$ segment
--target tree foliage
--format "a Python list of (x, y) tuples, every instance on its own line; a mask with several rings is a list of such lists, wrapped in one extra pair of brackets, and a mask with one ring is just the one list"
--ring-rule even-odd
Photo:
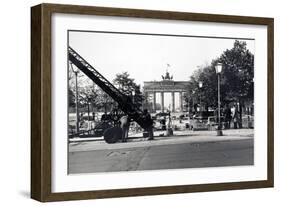
[(130, 78), (128, 72), (124, 72), (122, 73), (118, 73), (113, 81), (113, 84), (117, 86), (117, 87), (123, 94), (127, 95), (131, 95), (132, 93), (135, 89), (137, 85), (136, 84), (133, 78)]
[(72, 89), (70, 88), (68, 88), (68, 103), (69, 107), (74, 107), (75, 105), (75, 95)]
[[(79, 96), (78, 100), (79, 104), (79, 108), (89, 107), (93, 108), (92, 110), (108, 112), (114, 107), (114, 100), (106, 93), (83, 74), (79, 72), (78, 79), (78, 92)], [(125, 73), (117, 74), (113, 82), (122, 93), (127, 96), (133, 99), (134, 103), (141, 108), (144, 98), (140, 90), (140, 86), (135, 83), (133, 78), (131, 78), (127, 72), (123, 72)], [(75, 76), (70, 71), (69, 80), (69, 87), (68, 91), (69, 107), (75, 107), (75, 93), (76, 95), (75, 86)]]
[(254, 56), (246, 47), (246, 42), (235, 41), (234, 46), (231, 50), (227, 50), (223, 53), (219, 59), (219, 61), (223, 64), (223, 68), (221, 76), (222, 78), (222, 85), (223, 85), (226, 97), (225, 99), (229, 101), (249, 100), (253, 99), (253, 95), (254, 91), (253, 92), (254, 64)]
[[(254, 56), (247, 48), (246, 42), (236, 40), (234, 43), (233, 48), (227, 50), (223, 52), (219, 58), (213, 60), (210, 65), (206, 65), (200, 68), (194, 72), (190, 79), (190, 90), (188, 93), (186, 100), (189, 106), (197, 104), (201, 101), (204, 106), (209, 107), (216, 108), (218, 100), (218, 75), (216, 74), (215, 67), (218, 62), (222, 63), (223, 68), (220, 75), (221, 79), (220, 90), (222, 106), (231, 102), (241, 102), (251, 100), (253, 100), (254, 90), (253, 84), (254, 72)], [(203, 84), (202, 88), (199, 88), (199, 84), (200, 80)]]
[(141, 107), (144, 99), (144, 97), (140, 90), (140, 85), (136, 84), (133, 78), (130, 78), (130, 76), (128, 72), (125, 72), (117, 74), (113, 82), (121, 92), (127, 96), (128, 96), (133, 99), (134, 103), (139, 107)]
[[(111, 108), (113, 104), (113, 100), (100, 88), (81, 72), (79, 72), (77, 77), (78, 83), (78, 105), (80, 109), (85, 107), (88, 108), (88, 112), (90, 112), (89, 110), (91, 107), (91, 111), (101, 111), (108, 112)], [(69, 87), (68, 92), (69, 106), (71, 107), (75, 107), (76, 103), (75, 102), (75, 96), (76, 92), (75, 87), (75, 75), (69, 75)]]

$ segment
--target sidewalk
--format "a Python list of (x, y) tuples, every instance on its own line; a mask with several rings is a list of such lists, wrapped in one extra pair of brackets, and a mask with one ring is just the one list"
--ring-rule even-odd
[(164, 131), (156, 131), (154, 140), (150, 141), (147, 141), (147, 138), (143, 138), (142, 136), (139, 136), (143, 134), (136, 134), (130, 137), (126, 143), (118, 142), (114, 144), (108, 144), (104, 142), (102, 137), (98, 138), (103, 141), (96, 141), (90, 140), (93, 138), (78, 138), (81, 140), (74, 140), (70, 143), (69, 148), (69, 152), (82, 151), (100, 150), (111, 149), (123, 149), (127, 148), (148, 147), (154, 146), (175, 144), (190, 143), (214, 142), (225, 141), (231, 141), (249, 139), (254, 139), (254, 129), (232, 129), (230, 130), (223, 130), (223, 136), (216, 136), (216, 131), (191, 131), (187, 130), (183, 131), (174, 131), (174, 136), (160, 136), (167, 133)]

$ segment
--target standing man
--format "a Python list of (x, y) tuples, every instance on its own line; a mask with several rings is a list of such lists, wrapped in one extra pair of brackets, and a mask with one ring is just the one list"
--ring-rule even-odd
[(225, 127), (226, 129), (230, 129), (231, 121), (232, 118), (231, 113), (231, 108), (230, 110), (229, 105), (227, 105), (224, 112), (225, 118), (225, 124), (226, 122)]
[(239, 113), (237, 108), (238, 108), (236, 104), (235, 109), (233, 115), (234, 129), (237, 129), (238, 128), (239, 118)]
[(122, 116), (119, 121), (120, 121), (120, 126), (122, 130), (122, 142), (126, 142), (128, 137), (128, 135), (130, 124), (130, 117), (129, 119), (128, 115), (124, 115), (126, 116)]
[(149, 114), (147, 109), (144, 109), (143, 116), (143, 118), (145, 122), (146, 126), (146, 130), (149, 134), (148, 140), (152, 140), (154, 139), (153, 130), (153, 121), (150, 114)]

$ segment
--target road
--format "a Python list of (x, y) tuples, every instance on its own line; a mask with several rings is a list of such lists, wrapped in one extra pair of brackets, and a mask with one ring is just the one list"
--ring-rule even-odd
[[(181, 142), (174, 142), (171, 144), (151, 144), (136, 146), (136, 143), (132, 148), (131, 146), (119, 148), (100, 149), (81, 151), (70, 150), (69, 155), (69, 174), (103, 172), (126, 171), (165, 169), (190, 168), (212, 167), (223, 166), (254, 165), (254, 142), (253, 138), (235, 139), (215, 141)], [(130, 143), (122, 143), (119, 145), (125, 145)]]

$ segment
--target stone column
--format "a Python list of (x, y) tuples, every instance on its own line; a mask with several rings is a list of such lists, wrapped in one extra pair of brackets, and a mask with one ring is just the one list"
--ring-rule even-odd
[(156, 92), (153, 92), (153, 112), (156, 112)]
[(161, 92), (161, 111), (164, 112), (164, 92)]
[(182, 92), (179, 92), (179, 98), (180, 112), (184, 111), (183, 110), (183, 97)]
[(173, 92), (171, 93), (172, 97), (172, 112), (175, 112), (175, 93)]

